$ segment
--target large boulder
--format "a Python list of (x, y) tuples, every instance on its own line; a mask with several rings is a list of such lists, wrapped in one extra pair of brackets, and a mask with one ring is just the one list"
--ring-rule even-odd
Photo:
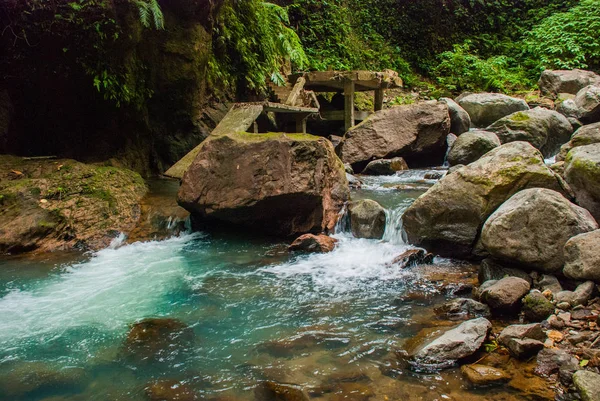
[(360, 173), (366, 175), (394, 175), (398, 171), (409, 170), (408, 166), (405, 160), (401, 157), (397, 157), (392, 159), (380, 159), (369, 162), (365, 169)]
[(489, 151), (501, 145), (501, 142), (495, 133), (484, 131), (469, 131), (459, 136), (452, 146), (448, 154), (447, 160), (451, 166), (462, 164), (469, 164), (477, 160)]
[(432, 158), (431, 164), (441, 164), (445, 154), (446, 138), (450, 130), (450, 120), (447, 103), (434, 101), (394, 107), (389, 109), (378, 111), (370, 116), (364, 121), (351, 129), (345, 134), (344, 139), (337, 149), (343, 161), (359, 167), (374, 159), (389, 158), (398, 156), (422, 159)]
[(539, 107), (530, 110), (522, 111), (511, 114), (495, 122), (487, 128), (488, 131), (496, 133), (501, 142), (505, 143), (517, 141), (525, 141), (530, 143), (541, 151), (544, 156), (548, 157), (557, 153), (561, 145), (569, 141), (573, 132), (572, 127), (567, 118), (558, 112)]
[(573, 236), (597, 229), (598, 225), (588, 211), (572, 203), (559, 193), (550, 189), (538, 188), (531, 188), (518, 192), (503, 204), (488, 218), (483, 227), (481, 235), (481, 242), (484, 247), (493, 257), (503, 260), (514, 262), (527, 267), (545, 272), (559, 272), (564, 263), (564, 244)]
[(573, 382), (582, 400), (583, 401), (600, 401), (600, 374), (593, 372), (584, 370), (580, 370), (575, 372), (573, 376)]
[(565, 179), (575, 194), (578, 204), (588, 209), (597, 220), (600, 220), (600, 142), (594, 144), (577, 147), (573, 149), (567, 154), (564, 173)]
[(442, 368), (451, 366), (458, 360), (471, 355), (481, 347), (487, 336), (492, 326), (490, 322), (485, 318), (481, 317), (475, 319), (469, 320), (452, 329), (447, 331), (437, 338), (432, 341), (425, 344), (417, 349), (414, 353), (413, 357), (418, 364), (428, 366)]
[(539, 80), (538, 83), (539, 88), (542, 95), (551, 96), (553, 97), (561, 93), (577, 94), (581, 89), (589, 85), (600, 83), (600, 76), (590, 71), (576, 69), (572, 70), (547, 70), (543, 71)]
[(288, 249), (293, 252), (320, 253), (324, 253), (331, 252), (334, 248), (337, 241), (336, 239), (322, 234), (317, 235), (311, 234), (304, 234), (299, 237), (290, 245)]
[(458, 104), (470, 115), (472, 126), (481, 128), (486, 127), (498, 120), (510, 114), (520, 111), (528, 110), (530, 108), (524, 100), (497, 93), (477, 93), (468, 95), (457, 99)]
[(178, 195), (178, 203), (190, 212), (195, 223), (207, 223), (218, 221), (247, 226), (273, 234), (288, 236), (310, 232), (333, 231), (339, 212), (350, 196), (343, 164), (335, 154), (333, 147), (327, 139), (309, 135), (276, 133), (263, 134), (236, 133), (212, 137), (204, 142), (196, 158), (184, 175)]
[(469, 114), (457, 103), (453, 100), (449, 98), (440, 98), (439, 100), (447, 104), (451, 120), (451, 125), (450, 132), (455, 135), (459, 136), (465, 132), (469, 131), (471, 124), (471, 120)]
[(583, 124), (588, 124), (600, 121), (600, 84), (588, 86), (580, 90), (577, 94), (574, 100), (579, 112), (579, 119)]
[(565, 245), (564, 251), (565, 257), (565, 263), (563, 272), (567, 277), (579, 280), (592, 280), (600, 284), (600, 229), (586, 233), (580, 234), (569, 239)]
[(513, 142), (493, 149), (477, 161), (470, 164), (444, 177), (411, 205), (403, 215), (403, 227), (408, 241), (412, 244), (426, 248), (430, 251), (444, 256), (467, 257), (471, 255), (482, 225), (493, 212), (511, 196), (522, 189), (540, 187), (562, 191), (561, 179), (545, 165), (541, 153), (527, 142)]
[(380, 239), (383, 237), (385, 231), (386, 219), (385, 209), (378, 202), (368, 199), (355, 201), (349, 204), (348, 209), (352, 234), (357, 238)]
[(575, 147), (584, 146), (596, 143), (600, 143), (600, 122), (584, 126), (580, 128), (574, 133), (569, 142), (561, 146), (559, 153), (556, 158), (556, 161), (564, 161), (569, 151)]

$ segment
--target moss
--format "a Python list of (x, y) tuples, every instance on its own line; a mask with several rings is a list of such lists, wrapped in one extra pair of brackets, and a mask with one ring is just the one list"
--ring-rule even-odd
[(234, 139), (238, 139), (244, 141), (252, 142), (256, 142), (273, 139), (279, 139), (284, 137), (288, 138), (292, 140), (301, 141), (313, 141), (318, 140), (322, 137), (320, 137), (308, 134), (271, 132), (259, 134), (244, 132), (236, 132), (238, 133), (228, 135)]
[(527, 114), (523, 112), (519, 112), (515, 113), (509, 118), (513, 121), (517, 122), (521, 122), (530, 120), (530, 116)]

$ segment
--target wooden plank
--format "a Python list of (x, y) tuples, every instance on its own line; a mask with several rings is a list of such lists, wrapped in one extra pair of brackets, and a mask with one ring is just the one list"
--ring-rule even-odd
[[(345, 121), (345, 110), (333, 110), (331, 111), (323, 111), (320, 113), (322, 120), (333, 121)], [(354, 117), (355, 121), (363, 121), (370, 116), (371, 113), (366, 111), (359, 111), (355, 110)]]
[(285, 102), (286, 105), (294, 106), (296, 103), (304, 88), (305, 82), (306, 84), (306, 79), (303, 77), (299, 77), (301, 78), (298, 78), (293, 88), (286, 101)]
[(374, 111), (378, 111), (383, 109), (384, 91), (384, 89), (376, 89), (374, 95)]
[(296, 133), (301, 133), (306, 134), (307, 126), (307, 117), (302, 116), (298, 116), (296, 119), (296, 130), (295, 128)]
[(320, 111), (316, 108), (311, 108), (287, 105), (285, 104), (269, 102), (263, 103), (264, 111), (268, 112), (283, 113), (303, 113), (310, 114), (317, 113)]
[(344, 84), (344, 96), (345, 126), (345, 130), (347, 131), (354, 126), (355, 122), (354, 113), (354, 97), (355, 85), (353, 80), (347, 79)]

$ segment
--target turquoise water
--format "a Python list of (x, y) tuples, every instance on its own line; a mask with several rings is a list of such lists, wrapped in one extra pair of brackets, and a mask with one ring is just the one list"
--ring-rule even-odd
[[(147, 400), (146, 386), (160, 379), (177, 381), (201, 397), (231, 396), (235, 399), (253, 399), (253, 387), (262, 380), (275, 380), (314, 388), (335, 373), (359, 371), (369, 376), (370, 399), (390, 400), (404, 397), (402, 391), (426, 399), (442, 398), (464, 390), (457, 371), (426, 376), (387, 377), (381, 373), (394, 357), (394, 351), (434, 319), (431, 307), (452, 295), (424, 277), (421, 269), (399, 270), (389, 263), (410, 246), (402, 243), (397, 225), (399, 214), (423, 191), (390, 189), (389, 185), (406, 180), (401, 177), (371, 179), (354, 197), (376, 199), (388, 208), (389, 225), (384, 241), (357, 239), (346, 233), (337, 233), (338, 245), (332, 253), (313, 255), (289, 255), (285, 244), (247, 232), (234, 234), (187, 234), (165, 240), (123, 244), (116, 240), (112, 247), (74, 261), (71, 255), (66, 260), (12, 258), (0, 260), (0, 400)], [(127, 346), (127, 336), (132, 324), (146, 318), (173, 318), (191, 328), (185, 340), (171, 339), (166, 347), (149, 356)], [(448, 271), (470, 270), (443, 259), (429, 269), (439, 276)], [(315, 399), (330, 399), (328, 395), (314, 394)], [(336, 399), (359, 399), (350, 394)]]

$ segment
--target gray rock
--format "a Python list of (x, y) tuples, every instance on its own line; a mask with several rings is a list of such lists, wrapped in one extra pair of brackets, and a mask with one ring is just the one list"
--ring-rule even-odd
[(351, 228), (354, 237), (358, 238), (381, 239), (385, 231), (386, 219), (385, 209), (375, 201), (368, 199), (356, 201), (350, 203), (348, 208)]
[(579, 109), (576, 104), (574, 99), (566, 99), (560, 102), (555, 110), (567, 118), (573, 118), (577, 120), (577, 122), (580, 117)]
[(563, 291), (563, 289), (559, 281), (554, 275), (545, 274), (540, 277), (540, 280), (535, 284), (542, 292), (546, 290), (550, 290), (554, 294)]
[(411, 205), (402, 216), (403, 226), (409, 243), (425, 248), (442, 256), (459, 257), (470, 257), (482, 226), (486, 219), (507, 199), (517, 192), (526, 188), (541, 187), (564, 191), (560, 177), (546, 166), (540, 152), (527, 142), (513, 142), (494, 149), (478, 160), (444, 177)]
[(503, 370), (489, 366), (477, 364), (473, 364), (469, 365), (463, 365), (461, 368), (461, 372), (471, 384), (479, 386), (486, 386), (496, 384), (504, 383), (510, 380), (511, 376)]
[(279, 383), (272, 381), (264, 381), (257, 386), (254, 391), (256, 401), (308, 401), (309, 397), (301, 386), (290, 384)]
[(582, 401), (600, 401), (600, 374), (589, 371), (583, 370), (578, 370), (573, 376), (573, 381), (581, 397)]
[(365, 169), (360, 173), (366, 175), (394, 175), (397, 171), (408, 170), (408, 166), (405, 160), (401, 157), (397, 157), (392, 159), (380, 159), (369, 162)]
[(580, 369), (578, 360), (573, 356), (564, 350), (555, 348), (545, 348), (538, 353), (536, 361), (537, 365), (535, 369), (536, 374), (547, 377), (553, 374), (559, 373), (559, 376), (562, 382), (568, 385), (574, 372)]
[(574, 192), (579, 205), (589, 210), (596, 220), (600, 220), (600, 142), (588, 145), (573, 148), (568, 154), (565, 161), (565, 171), (564, 175), (566, 181)]
[(488, 288), (492, 286), (498, 282), (498, 280), (488, 280), (484, 282), (478, 287), (473, 288), (473, 297), (478, 300), (481, 300), (481, 294)]
[(343, 165), (346, 173), (349, 174), (354, 175), (355, 173), (351, 165), (347, 163)]
[(507, 277), (498, 281), (494, 284), (481, 292), (481, 301), (485, 303), (496, 313), (502, 314), (514, 312), (521, 307), (520, 302), (522, 297), (530, 291), (530, 285), (527, 281), (517, 277)]
[(489, 307), (482, 303), (469, 298), (458, 298), (449, 301), (434, 309), (436, 314), (447, 317), (451, 319), (470, 319), (478, 317), (487, 317), (491, 315)]
[(458, 136), (466, 132), (470, 129), (471, 124), (471, 120), (469, 114), (457, 103), (453, 100), (449, 98), (440, 98), (439, 100), (447, 104), (450, 116), (451, 121), (451, 125), (450, 132)]
[(596, 143), (600, 143), (600, 123), (595, 123), (593, 124), (587, 125), (580, 128), (573, 134), (570, 141), (562, 146), (556, 158), (557, 161), (564, 161), (569, 151), (575, 147), (584, 146)]
[(596, 230), (591, 232), (580, 234), (571, 238), (565, 245), (565, 264), (563, 272), (567, 277), (579, 280), (592, 280), (600, 284), (600, 230)]
[(460, 164), (458, 164), (450, 167), (447, 172), (447, 175), (455, 172), (461, 168), (465, 166), (466, 165)]
[(472, 354), (479, 349), (485, 340), (492, 326), (490, 322), (485, 318), (481, 317), (476, 319), (465, 321), (458, 326), (446, 332), (439, 337), (419, 348), (415, 353), (414, 358), (417, 363), (425, 365), (434, 365), (441, 368), (450, 366), (459, 359), (464, 358)]
[(597, 229), (598, 225), (588, 211), (570, 202), (558, 192), (541, 188), (525, 189), (513, 196), (501, 206), (488, 218), (483, 227), (481, 237), (481, 241), (485, 249), (495, 258), (512, 261), (521, 265), (545, 272), (553, 272), (560, 271), (564, 263), (564, 245), (572, 236)]
[(510, 340), (515, 339), (531, 339), (543, 342), (546, 340), (546, 335), (540, 323), (532, 323), (530, 324), (525, 324), (511, 325), (502, 330), (498, 338), (498, 341), (500, 344), (507, 345)]
[(539, 290), (533, 290), (523, 298), (523, 310), (525, 318), (529, 321), (534, 322), (539, 322), (549, 317), (554, 311), (554, 306)]
[(458, 138), (458, 136), (452, 133), (450, 133), (449, 135), (448, 133), (446, 140), (447, 148), (450, 149), (454, 144)]
[(555, 295), (555, 301), (557, 302), (557, 306), (562, 303), (567, 303), (573, 307), (579, 305), (583, 305), (587, 303), (594, 292), (595, 286), (594, 282), (590, 281), (586, 281), (578, 286), (574, 291), (561, 291)]
[(547, 70), (543, 71), (538, 82), (538, 86), (542, 95), (551, 96), (555, 96), (560, 93), (577, 94), (582, 88), (596, 83), (600, 83), (600, 76), (591, 71), (576, 69), (571, 70)]
[(517, 141), (525, 141), (530, 143), (535, 147), (540, 150), (545, 157), (551, 156), (557, 153), (561, 145), (569, 141), (572, 133), (573, 129), (566, 117), (555, 111), (539, 107), (530, 110), (522, 111), (511, 114), (495, 122), (485, 129), (496, 134), (502, 143), (507, 143)]
[(577, 94), (574, 101), (578, 109), (579, 115), (579, 119), (583, 124), (588, 124), (600, 121), (600, 84), (598, 85), (590, 85), (580, 90)]
[(483, 283), (489, 280), (499, 280), (506, 277), (518, 277), (528, 281), (531, 285), (532, 281), (531, 276), (521, 269), (506, 266), (501, 262), (490, 258), (486, 258), (481, 263), (479, 268), (478, 277), (479, 282)]
[(506, 345), (510, 353), (514, 356), (520, 359), (526, 359), (536, 354), (544, 348), (544, 343), (540, 341), (531, 339), (511, 339)]
[(457, 99), (457, 103), (470, 115), (472, 125), (479, 128), (486, 127), (503, 117), (518, 111), (528, 110), (530, 108), (524, 100), (497, 93), (475, 93)]
[(348, 182), (350, 188), (356, 189), (360, 189), (361, 188), (363, 184), (361, 180), (360, 180), (355, 176), (351, 174), (347, 173), (346, 174), (346, 178)]
[(447, 159), (451, 166), (461, 164), (469, 164), (477, 160), (482, 156), (491, 150), (501, 145), (500, 141), (494, 132), (481, 131), (470, 131), (463, 134), (457, 139), (449, 151)]

